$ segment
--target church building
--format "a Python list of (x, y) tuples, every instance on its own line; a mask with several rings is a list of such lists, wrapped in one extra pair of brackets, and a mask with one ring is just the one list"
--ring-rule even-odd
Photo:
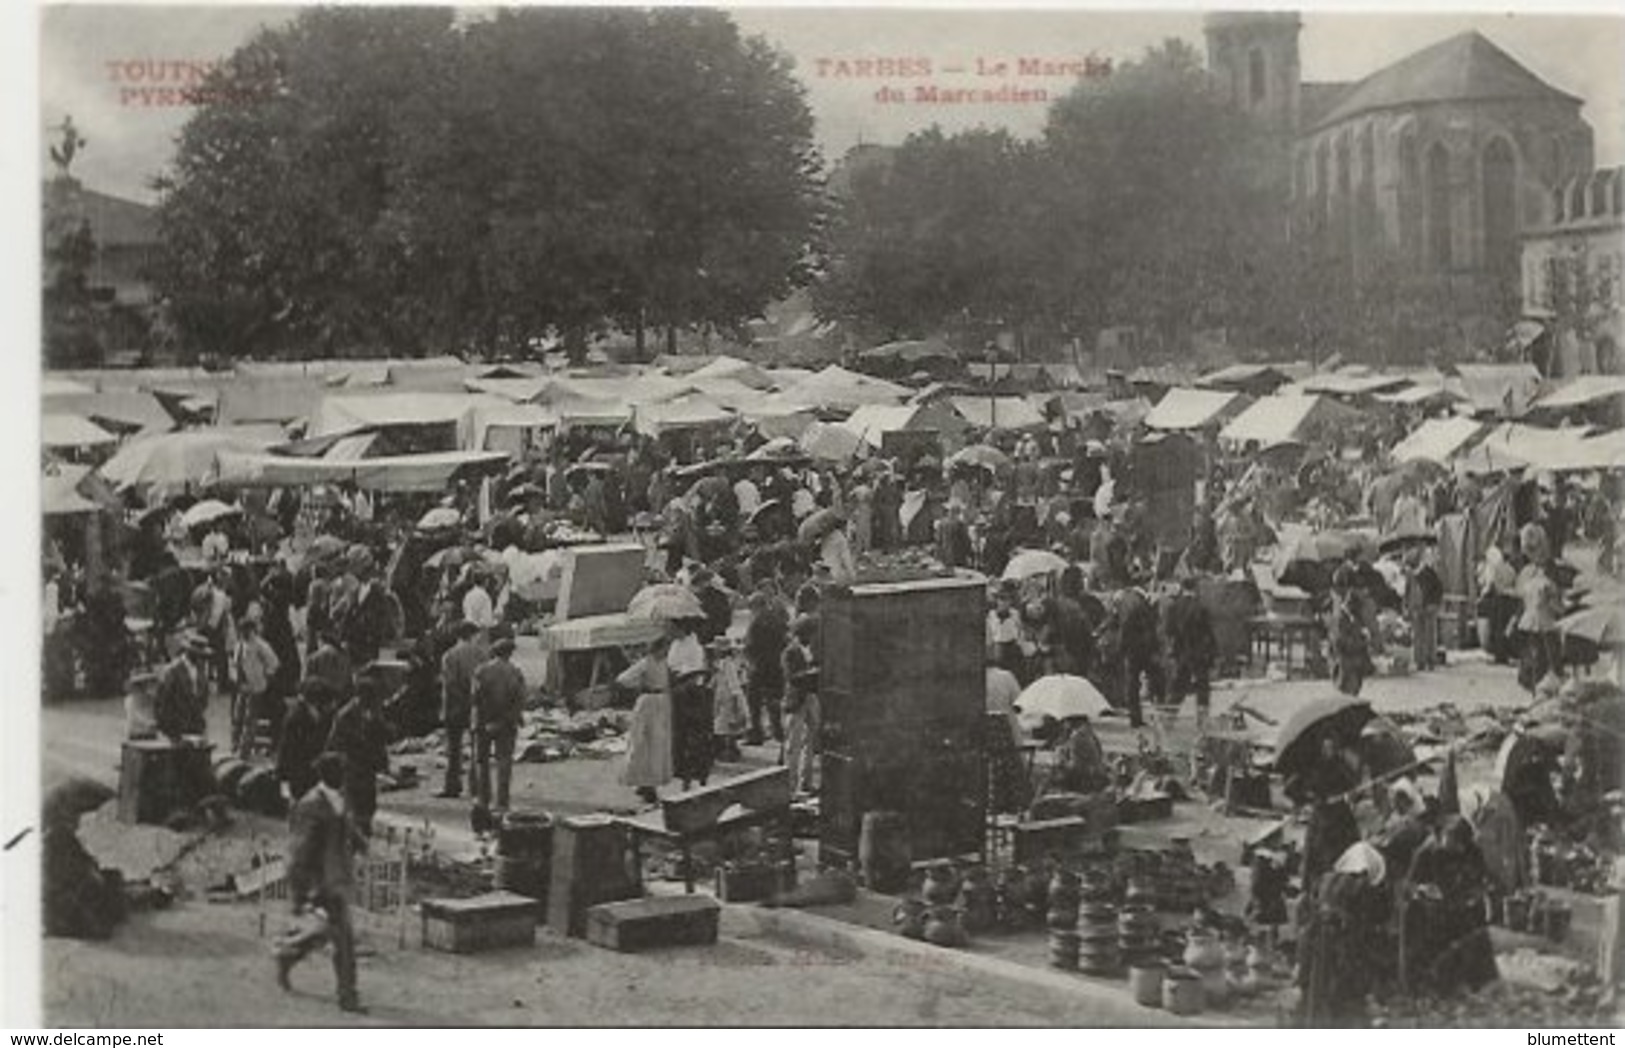
[(1300, 18), (1296, 13), (1253, 12), (1211, 14), (1204, 23), (1209, 67), (1237, 106), (1258, 116), (1279, 138), (1290, 172), (1293, 236), (1304, 236), (1354, 280), (1395, 265), (1401, 273), (1437, 278), (1464, 307), (1486, 310), (1519, 294), (1521, 235), (1546, 221), (1554, 188), (1590, 174), (1593, 162), (1592, 130), (1580, 114), (1582, 100), (1543, 81), (1481, 33), (1468, 32), (1434, 43), (1354, 83), (1304, 82), (1299, 61)]

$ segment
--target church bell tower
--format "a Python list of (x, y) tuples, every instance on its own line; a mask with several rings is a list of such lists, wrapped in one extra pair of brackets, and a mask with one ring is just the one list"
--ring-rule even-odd
[(1237, 108), (1257, 117), (1267, 127), (1289, 141), (1299, 127), (1301, 71), (1299, 53), (1300, 16), (1294, 12), (1258, 12), (1215, 12), (1204, 17), (1208, 69)]

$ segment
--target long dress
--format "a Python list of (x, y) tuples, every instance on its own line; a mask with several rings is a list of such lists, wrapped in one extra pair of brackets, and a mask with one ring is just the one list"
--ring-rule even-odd
[(672, 708), (665, 663), (658, 659), (646, 656), (623, 674), (617, 681), (626, 687), (639, 689), (628, 734), (627, 764), (621, 775), (622, 784), (635, 788), (655, 788), (665, 785), (673, 777)]
[(1494, 950), (1486, 925), (1482, 897), (1488, 877), (1483, 858), (1469, 830), (1458, 828), (1459, 816), (1454, 823), (1418, 849), (1412, 861), (1401, 907), (1399, 960), (1401, 985), (1413, 993), (1448, 995), (1463, 989), (1474, 990), (1498, 978)]
[(1373, 968), (1369, 961), (1376, 944), (1375, 934), (1382, 903), (1382, 889), (1371, 886), (1364, 874), (1328, 872), (1320, 878), (1305, 899), (1306, 918), (1299, 942), (1297, 981), (1301, 991), (1296, 1014), (1300, 1027), (1347, 1027), (1364, 1025), (1367, 995), (1371, 988)]

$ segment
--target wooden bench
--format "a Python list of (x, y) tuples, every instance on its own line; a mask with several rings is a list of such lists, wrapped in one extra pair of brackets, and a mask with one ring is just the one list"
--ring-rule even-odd
[(696, 890), (691, 848), (694, 844), (749, 827), (764, 826), (777, 830), (783, 849), (780, 862), (793, 870), (794, 858), (791, 799), (792, 795), (789, 768), (780, 766), (751, 772), (719, 783), (664, 799), (660, 812), (620, 817), (617, 821), (629, 831), (635, 867), (641, 869), (643, 838), (654, 838), (675, 845), (681, 853), (685, 888), (690, 895)]

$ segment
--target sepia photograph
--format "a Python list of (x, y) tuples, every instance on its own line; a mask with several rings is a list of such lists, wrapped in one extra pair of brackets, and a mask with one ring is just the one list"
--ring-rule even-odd
[(34, 625), (11, 641), (34, 734), (8, 721), (8, 765), (36, 795), (5, 800), (6, 962), (38, 995), (0, 1025), (65, 1028), (786, 1027), (1615, 1030), (1625, 1019), (1625, 550), (1625, 16), (1617, 12), (1051, 7), (214, 5), (43, 4), (32, 11), (39, 92), (11, 137), (25, 171), (22, 312), (23, 445), (16, 569)]

